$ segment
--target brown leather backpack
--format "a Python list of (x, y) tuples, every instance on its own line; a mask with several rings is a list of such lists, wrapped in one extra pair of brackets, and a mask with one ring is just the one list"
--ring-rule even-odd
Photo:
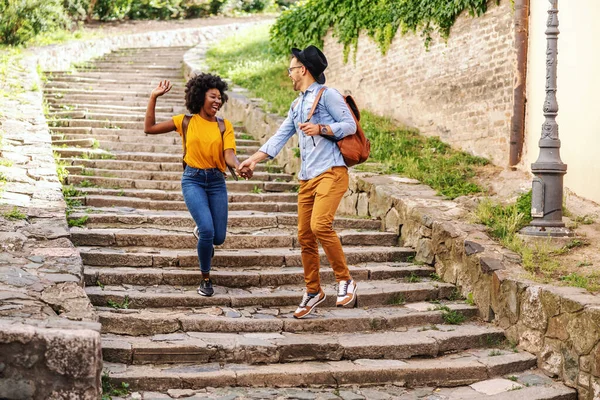
[[(355, 134), (349, 135), (339, 140), (326, 135), (321, 135), (322, 137), (336, 142), (347, 166), (350, 167), (364, 162), (368, 159), (370, 152), (370, 142), (366, 137), (360, 125), (360, 112), (352, 96), (346, 95), (344, 99), (355, 121), (357, 128)], [(318, 93), (313, 104), (312, 108), (306, 121), (308, 122), (311, 119), (323, 93), (327, 89), (324, 85)]]

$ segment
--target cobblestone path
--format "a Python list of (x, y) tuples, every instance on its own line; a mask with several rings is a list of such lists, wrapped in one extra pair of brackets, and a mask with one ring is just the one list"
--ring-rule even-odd
[[(215, 297), (200, 297), (195, 290), (200, 280), (192, 222), (180, 194), (181, 146), (177, 133), (147, 137), (143, 132), (143, 117), (149, 93), (160, 79), (169, 79), (175, 84), (172, 92), (158, 101), (157, 122), (183, 112), (182, 48), (121, 50), (79, 67), (76, 72), (52, 73), (45, 87), (55, 150), (69, 169), (66, 188), (69, 203), (72, 241), (78, 246), (85, 265), (86, 292), (99, 312), (103, 331), (103, 358), (113, 388), (128, 382), (131, 398), (296, 399), (575, 399), (573, 393), (535, 371), (536, 357), (508, 346), (500, 329), (476, 320), (476, 307), (456, 298), (453, 285), (436, 281), (433, 267), (411, 263), (415, 251), (400, 246), (397, 235), (381, 231), (381, 221), (339, 217), (335, 224), (359, 287), (359, 303), (354, 309), (335, 309), (335, 284), (331, 270), (325, 265), (321, 271), (328, 299), (311, 319), (293, 320), (292, 313), (302, 297), (303, 283), (299, 249), (296, 234), (296, 181), (276, 165), (261, 165), (252, 181), (228, 181), (230, 215), (227, 241), (215, 251), (213, 280), (216, 286)], [(236, 128), (239, 159), (258, 150), (259, 142), (239, 124)]]

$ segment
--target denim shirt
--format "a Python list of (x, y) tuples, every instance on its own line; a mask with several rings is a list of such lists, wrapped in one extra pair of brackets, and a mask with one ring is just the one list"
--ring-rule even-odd
[[(287, 142), (296, 132), (299, 136), (299, 142), (301, 162), (301, 168), (298, 176), (298, 180), (307, 180), (315, 178), (332, 167), (346, 166), (338, 146), (335, 142), (319, 135), (315, 136), (309, 136), (299, 129), (298, 125), (306, 121), (318, 93), (322, 86), (315, 82), (302, 93), (297, 98), (292, 104), (288, 112), (288, 116), (278, 130), (259, 150), (267, 154), (270, 158), (274, 158), (282, 149)], [(326, 88), (312, 117), (309, 122), (317, 124), (327, 125), (331, 128), (334, 138), (338, 140), (356, 132), (356, 123), (342, 95), (337, 90)]]

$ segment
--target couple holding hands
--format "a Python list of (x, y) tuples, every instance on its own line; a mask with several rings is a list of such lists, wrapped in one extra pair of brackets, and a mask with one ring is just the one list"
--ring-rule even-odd
[(333, 228), (334, 215), (348, 186), (348, 169), (335, 141), (356, 132), (356, 123), (341, 94), (335, 90), (326, 89), (313, 110), (313, 105), (325, 81), (324, 71), (328, 63), (323, 53), (313, 45), (302, 50), (293, 47), (288, 73), (294, 89), (300, 93), (289, 109), (287, 117), (276, 133), (254, 154), (241, 163), (237, 158), (233, 125), (227, 120), (221, 120), (216, 115), (228, 98), (226, 92), (228, 85), (220, 77), (203, 73), (192, 78), (186, 83), (185, 104), (192, 117), (179, 114), (164, 122), (155, 123), (156, 99), (170, 91), (170, 81), (161, 81), (151, 94), (144, 121), (146, 134), (157, 134), (177, 131), (183, 138), (185, 167), (182, 178), (182, 192), (186, 205), (196, 224), (195, 233), (198, 237), (197, 251), (202, 278), (198, 291), (201, 296), (212, 296), (214, 291), (210, 276), (211, 260), (214, 255), (214, 246), (225, 242), (228, 214), (228, 198), (224, 174), (227, 167), (234, 168), (241, 177), (250, 180), (257, 163), (275, 157), (294, 134), (298, 134), (301, 159), (301, 166), (298, 176), (300, 187), (298, 194), (298, 232), (306, 289), (294, 316), (301, 319), (307, 316), (327, 298), (320, 284), (319, 241), (333, 269), (338, 285), (336, 306), (351, 306), (355, 304), (357, 286), (350, 274), (340, 240)]

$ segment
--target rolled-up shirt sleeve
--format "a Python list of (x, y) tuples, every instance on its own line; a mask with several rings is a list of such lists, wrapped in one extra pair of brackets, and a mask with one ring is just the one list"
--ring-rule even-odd
[(260, 151), (267, 154), (270, 158), (274, 158), (282, 149), (289, 139), (295, 134), (296, 130), (292, 115), (292, 110), (291, 106), (287, 117), (277, 131), (259, 150)]
[(338, 140), (355, 133), (357, 128), (355, 120), (342, 95), (336, 90), (332, 90), (328, 89), (323, 95), (324, 105), (326, 106), (327, 110), (331, 116), (336, 122), (329, 124), (334, 136)]

